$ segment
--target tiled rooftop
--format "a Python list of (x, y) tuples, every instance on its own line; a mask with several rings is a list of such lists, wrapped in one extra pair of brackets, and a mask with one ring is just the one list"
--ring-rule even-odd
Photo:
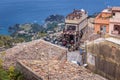
[(27, 60), (21, 60), (23, 61), (19, 61), (19, 63), (30, 71), (44, 80), (108, 80), (98, 75), (92, 73), (88, 70), (83, 67), (81, 67), (77, 65), (66, 61), (64, 62), (57, 60), (39, 61), (41, 60), (37, 61), (39, 60), (29, 60), (25, 61)]
[(76, 19), (80, 19), (84, 13), (85, 15), (86, 13), (86, 11), (82, 9), (80, 10), (74, 10), (72, 13), (68, 14), (69, 15), (65, 18), (72, 20)]
[(6, 68), (10, 66), (11, 65), (15, 65), (17, 60), (47, 60), (47, 58), (51, 59), (55, 59), (59, 60), (62, 59), (66, 59), (67, 51), (68, 50), (64, 48), (53, 44), (45, 41), (43, 40), (36, 40), (26, 43), (21, 44), (14, 47), (10, 49), (6, 50), (6, 55), (5, 53), (4, 57), (0, 57), (3, 58), (4, 62), (4, 67)]

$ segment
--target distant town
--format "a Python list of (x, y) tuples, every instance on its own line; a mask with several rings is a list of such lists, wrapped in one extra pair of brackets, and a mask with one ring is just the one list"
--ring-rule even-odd
[[(65, 17), (61, 15), (51, 15), (45, 19), (45, 23), (46, 24), (42, 25), (35, 23), (15, 24), (15, 25), (9, 27), (9, 32), (12, 34), (9, 36), (0, 35), (0, 76), (0, 80), (120, 80), (120, 46), (120, 8), (119, 6), (117, 7), (108, 7), (103, 10), (99, 13), (89, 16), (87, 11), (83, 9), (75, 9)], [(4, 73), (5, 77), (1, 77)]]

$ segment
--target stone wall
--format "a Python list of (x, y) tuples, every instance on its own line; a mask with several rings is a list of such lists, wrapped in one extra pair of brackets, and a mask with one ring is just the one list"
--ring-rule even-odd
[(111, 80), (120, 80), (120, 69), (119, 71), (120, 67), (120, 61), (119, 63), (120, 59), (120, 45), (115, 44), (111, 42), (105, 41), (104, 42), (96, 43), (94, 43), (94, 42), (89, 45), (88, 44), (87, 50), (88, 54), (87, 55), (87, 61), (89, 66), (89, 70), (90, 69), (96, 72), (97, 73), (101, 74), (102, 76), (106, 77)]

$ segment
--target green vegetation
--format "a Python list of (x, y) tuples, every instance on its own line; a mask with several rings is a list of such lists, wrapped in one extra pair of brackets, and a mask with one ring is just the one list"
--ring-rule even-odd
[(45, 22), (54, 22), (63, 23), (64, 21), (64, 16), (60, 15), (52, 15), (48, 16), (45, 20)]
[(32, 26), (31, 31), (35, 33), (37, 32), (44, 31), (45, 27), (44, 29), (43, 26), (36, 23), (35, 23), (31, 25), (31, 28)]
[(47, 28), (46, 31), (51, 30), (49, 31), (54, 30), (54, 28), (58, 26), (58, 23), (54, 22), (49, 23), (47, 24)]
[(13, 46), (15, 45), (13, 44), (24, 42), (24, 39), (22, 38), (13, 38), (9, 36), (0, 35), (0, 47), (9, 48)]
[(38, 38), (40, 38), (46, 36), (47, 36), (46, 32), (40, 31), (42, 32), (38, 32)]
[[(8, 70), (4, 70), (2, 66), (3, 62), (2, 58), (1, 60), (0, 58), (0, 80), (24, 80), (23, 76), (19, 71), (15, 70), (16, 69), (12, 66), (10, 66)], [(3, 51), (3, 53), (4, 53), (4, 52)]]
[(0, 41), (0, 47), (3, 47), (4, 45), (4, 43), (1, 39)]
[(12, 36), (16, 36), (18, 34), (29, 34), (38, 32), (43, 30), (44, 28), (40, 25), (36, 23), (27, 23), (25, 24), (16, 24), (10, 27), (9, 28), (9, 32), (11, 32)]
[(8, 74), (4, 69), (0, 68), (0, 80), (10, 80), (9, 76), (8, 75)]
[(16, 71), (14, 67), (12, 66), (10, 66), (8, 72), (8, 76), (10, 79), (11, 80), (23, 80), (23, 76), (20, 72)]
[(18, 39), (19, 38), (25, 41), (26, 42), (27, 42), (32, 40), (32, 35), (22, 34), (18, 34), (14, 37)]
[[(9, 32), (11, 32), (11, 36), (15, 39), (16, 39), (20, 38), (17, 42), (21, 40), (22, 42), (23, 40), (27, 42), (32, 40), (41, 38), (42, 37), (46, 36), (47, 32), (47, 31), (51, 31), (55, 32), (55, 28), (57, 28), (59, 23), (64, 23), (64, 16), (60, 15), (52, 15), (48, 16), (45, 20), (45, 21), (44, 25), (41, 25), (37, 23), (30, 23), (20, 24), (16, 24), (12, 26), (9, 27)], [(2, 41), (0, 41), (0, 46), (3, 46)]]
[(22, 24), (18, 26), (18, 31), (24, 30), (25, 31), (30, 31), (32, 29), (31, 24)]
[(15, 70), (13, 66), (11, 66), (8, 71), (7, 71), (2, 68), (0, 68), (0, 80), (24, 80), (24, 79), (23, 75), (19, 72)]
[[(19, 71), (15, 70), (14, 66), (10, 66), (8, 70), (6, 70), (3, 68), (3, 64), (4, 60), (1, 58), (0, 59), (0, 80), (24, 80), (23, 77), (23, 76)], [(0, 57), (3, 57), (6, 53), (4, 50), (3, 53), (2, 51)]]
[(11, 36), (14, 38), (18, 38), (16, 39), (21, 38), (18, 40), (23, 40), (27, 42), (33, 40), (31, 39), (35, 39), (39, 38), (35, 36), (39, 35), (37, 34), (40, 33), (42, 31), (44, 31), (44, 28), (40, 25), (36, 23), (28, 23), (24, 24), (18, 24), (20, 25), (16, 24), (14, 26), (10, 27), (9, 28), (10, 33), (11, 31)]

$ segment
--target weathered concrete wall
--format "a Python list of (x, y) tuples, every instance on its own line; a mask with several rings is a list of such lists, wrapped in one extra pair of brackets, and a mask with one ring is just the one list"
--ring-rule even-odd
[(88, 52), (87, 57), (87, 61), (89, 65), (89, 69), (90, 69), (100, 74), (105, 77), (106, 77), (111, 80), (120, 80), (120, 45), (115, 44), (111, 42), (105, 41), (103, 42), (97, 43), (93, 43), (89, 45), (88, 44), (87, 50)]

